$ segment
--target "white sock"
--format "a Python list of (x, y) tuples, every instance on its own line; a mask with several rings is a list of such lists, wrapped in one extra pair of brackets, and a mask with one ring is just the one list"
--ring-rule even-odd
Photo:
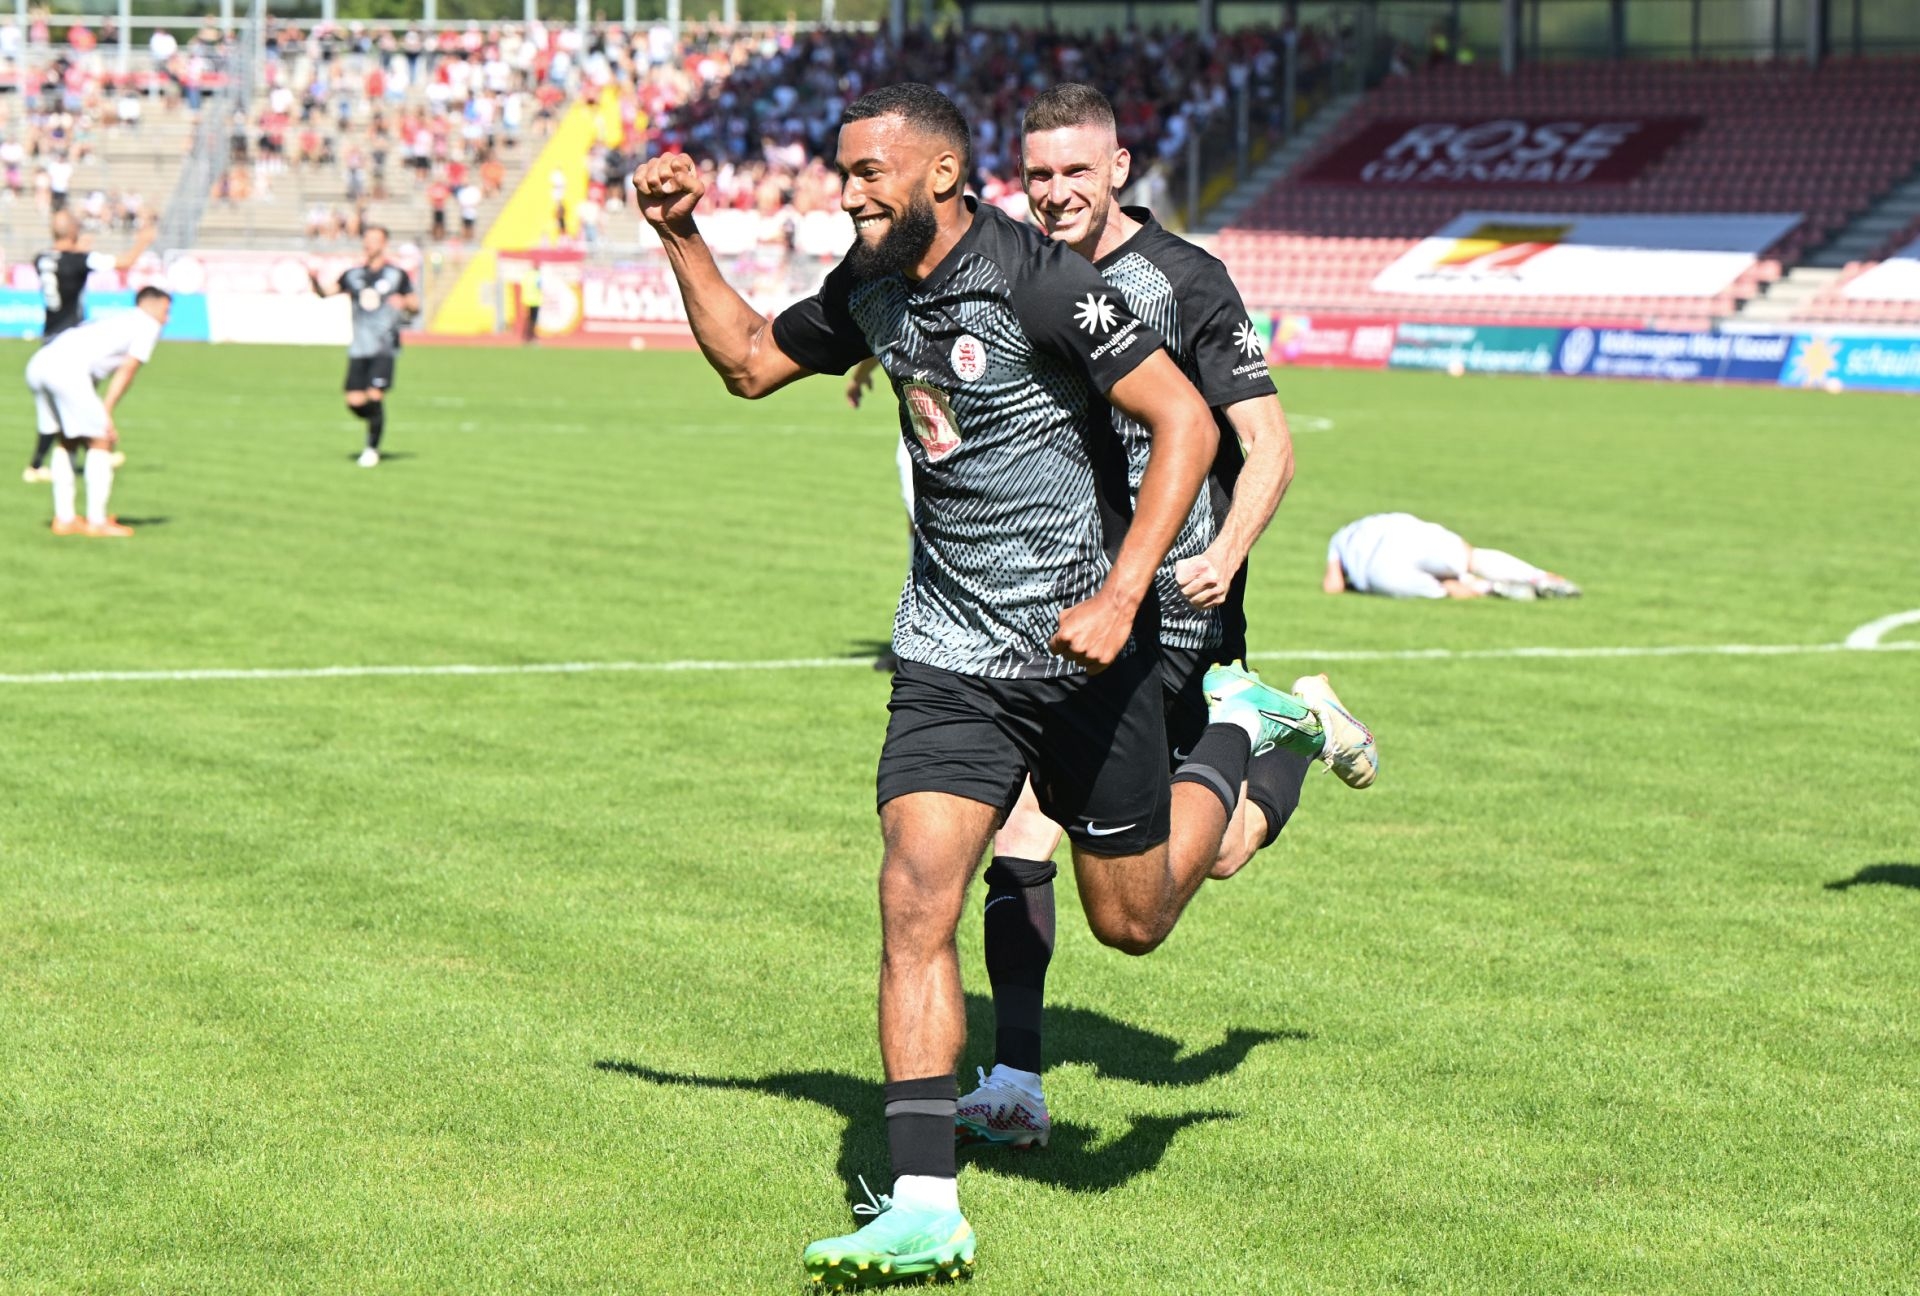
[(1515, 581), (1535, 584), (1547, 576), (1546, 572), (1503, 551), (1479, 548), (1472, 550), (1471, 573), (1490, 581)]
[(988, 1077), (989, 1083), (996, 1083), (1017, 1088), (1025, 1095), (1037, 1100), (1042, 1099), (1042, 1083), (1039, 1074), (996, 1063)]
[(111, 492), (114, 474), (110, 451), (94, 449), (87, 455), (84, 471), (86, 481), (87, 513), (89, 522), (94, 525), (105, 525), (108, 519), (107, 507)]
[(54, 514), (56, 521), (71, 523), (76, 517), (76, 480), (72, 456), (64, 444), (57, 442), (52, 447), (50, 461)]
[(896, 1179), (891, 1196), (895, 1206), (906, 1206), (918, 1209), (958, 1211), (959, 1207), (957, 1193), (957, 1179), (920, 1175), (902, 1175)]
[(1209, 724), (1220, 723), (1231, 724), (1242, 728), (1248, 735), (1250, 744), (1256, 748), (1260, 745), (1262, 722), (1257, 707), (1250, 704), (1239, 704), (1224, 709), (1222, 713), (1209, 715)]

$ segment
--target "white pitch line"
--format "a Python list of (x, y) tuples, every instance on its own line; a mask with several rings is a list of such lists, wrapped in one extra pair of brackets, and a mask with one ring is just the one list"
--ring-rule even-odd
[(1901, 646), (1882, 644), (1883, 637), (1893, 630), (1909, 625), (1920, 624), (1920, 608), (1888, 615), (1861, 626), (1846, 637), (1845, 646), (1854, 649), (1868, 649)]
[[(817, 657), (767, 660), (685, 660), (656, 662), (622, 661), (503, 664), (378, 665), (301, 668), (227, 668), (61, 672), (30, 674), (0, 674), (0, 685), (241, 681), (415, 677), (463, 677), (613, 673), (663, 674), (697, 672), (750, 672), (872, 668), (872, 659), (857, 657)], [(1604, 647), (1518, 647), (1485, 649), (1345, 650), (1286, 650), (1249, 653), (1251, 659), (1356, 662), (1428, 661), (1510, 659), (1572, 659), (1701, 656), (1767, 656), (1920, 650), (1920, 641), (1887, 643), (1649, 645)]]

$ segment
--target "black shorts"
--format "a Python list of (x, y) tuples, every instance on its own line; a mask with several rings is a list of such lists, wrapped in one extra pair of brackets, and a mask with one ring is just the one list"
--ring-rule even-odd
[(390, 390), (393, 385), (396, 357), (391, 354), (371, 357), (350, 357), (344, 388), (345, 391)]
[(1161, 679), (1154, 654), (1136, 649), (1100, 675), (1046, 679), (998, 679), (965, 675), (906, 660), (893, 676), (889, 726), (878, 766), (877, 803), (918, 792), (944, 792), (1010, 811), (1030, 774), (1042, 812), (1065, 828), (1076, 847), (1101, 856), (1136, 855), (1168, 840), (1172, 791), (1167, 771)]

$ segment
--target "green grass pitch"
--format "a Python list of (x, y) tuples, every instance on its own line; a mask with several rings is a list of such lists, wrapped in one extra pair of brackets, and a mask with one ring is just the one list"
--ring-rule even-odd
[[(40, 1293), (676, 1293), (798, 1290), (805, 1242), (847, 1228), (851, 1176), (886, 1180), (873, 1015), (878, 839), (871, 798), (887, 683), (857, 663), (886, 635), (905, 555), (887, 409), (846, 410), (837, 380), (815, 379), (756, 406), (728, 400), (696, 355), (416, 350), (401, 360), (386, 465), (356, 470), (337, 352), (166, 346), (127, 399), (117, 511), (141, 530), (126, 543), (50, 537), (45, 487), (0, 492), (0, 718), (0, 1291)], [(1162, 952), (1134, 961), (1095, 945), (1064, 886), (1048, 1093), (1060, 1126), (1050, 1150), (962, 1163), (983, 1292), (1877, 1293), (1916, 1290), (1920, 1215), (1920, 652), (1333, 661), (1332, 678), (1381, 739), (1381, 783), (1355, 794), (1318, 772), (1284, 840), (1231, 883), (1208, 885)], [(1904, 399), (1526, 380), (1286, 372), (1280, 381), (1298, 421), (1298, 481), (1253, 561), (1252, 639), (1283, 683), (1328, 651), (1825, 643), (1920, 602), (1920, 406)], [(1414, 605), (1317, 593), (1326, 536), (1346, 519), (1405, 508), (1575, 576), (1588, 596), (1567, 604)], [(50, 683), (12, 679), (69, 671), (823, 658), (855, 664), (767, 670)], [(976, 900), (960, 937), (976, 1027), (962, 1069), (989, 1062)], [(19, 387), (5, 406), (23, 459), (31, 407)]]

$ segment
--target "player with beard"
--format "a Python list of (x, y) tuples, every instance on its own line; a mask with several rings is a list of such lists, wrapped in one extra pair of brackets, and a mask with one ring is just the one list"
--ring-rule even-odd
[[(44, 311), (42, 346), (81, 323), (84, 317), (84, 292), (90, 274), (102, 271), (128, 271), (152, 244), (157, 234), (157, 223), (151, 213), (136, 234), (131, 248), (119, 255), (87, 250), (78, 216), (64, 210), (53, 213), (50, 223), (54, 246), (36, 256), (33, 263), (41, 287)], [(22, 480), (30, 483), (50, 481), (52, 474), (46, 463), (58, 435), (40, 432)], [(125, 461), (120, 451), (111, 450), (115, 468)]]
[[(1022, 160), (1026, 192), (1035, 219), (1051, 238), (1088, 259), (1135, 313), (1165, 338), (1173, 358), (1213, 408), (1220, 444), (1206, 484), (1157, 575), (1160, 658), (1170, 762), (1176, 769), (1207, 726), (1207, 664), (1243, 660), (1247, 650), (1243, 604), (1247, 555), (1272, 518), (1292, 476), (1292, 449), (1286, 421), (1252, 321), (1220, 261), (1160, 226), (1144, 208), (1121, 208), (1115, 197), (1128, 178), (1129, 153), (1118, 146), (1111, 104), (1093, 87), (1065, 82), (1038, 95), (1023, 115)], [(1052, 1125), (1041, 1087), (1044, 985), (1054, 941), (1053, 855), (1062, 832), (1028, 792), (995, 839), (983, 916), (986, 962), (996, 1010), (995, 1066), (957, 1108), (960, 1136), (1010, 1146), (1045, 1145)], [(1296, 807), (1314, 755), (1287, 746), (1257, 753), (1211, 876), (1228, 878), (1276, 838)], [(1293, 692), (1317, 715), (1330, 739), (1318, 757), (1351, 786), (1366, 787), (1374, 778), (1376, 759), (1372, 735), (1343, 708), (1323, 675), (1296, 680)], [(1123, 414), (1117, 419), (1134, 485), (1150, 460), (1147, 431)]]
[[(734, 394), (756, 399), (817, 371), (838, 374), (876, 355), (896, 394), (915, 477), (914, 558), (895, 622), (891, 719), (879, 762), (877, 797), (882, 829), (880, 1031), (893, 1192), (857, 1208), (874, 1219), (855, 1233), (809, 1245), (803, 1259), (815, 1279), (838, 1286), (960, 1271), (973, 1258), (974, 1234), (958, 1208), (954, 1128), (964, 1018), (955, 935), (970, 877), (1029, 773), (1044, 811), (1067, 827), (1088, 924), (1103, 943), (1140, 955), (1161, 944), (1215, 861), (1255, 745), (1321, 745), (1320, 723), (1292, 699), (1247, 677), (1220, 680), (1209, 725), (1169, 781), (1153, 628), (1153, 576), (1192, 507), (1218, 446), (1210, 411), (1158, 340), (1081, 256), (963, 194), (969, 130), (951, 100), (924, 85), (883, 87), (850, 105), (842, 115), (837, 158), (857, 242), (815, 295), (769, 322), (724, 281), (692, 218), (705, 187), (691, 159), (674, 154), (649, 161), (634, 177), (641, 212), (659, 232), (700, 347)], [(1126, 462), (1102, 397), (1150, 432), (1153, 448), (1128, 526)]]

